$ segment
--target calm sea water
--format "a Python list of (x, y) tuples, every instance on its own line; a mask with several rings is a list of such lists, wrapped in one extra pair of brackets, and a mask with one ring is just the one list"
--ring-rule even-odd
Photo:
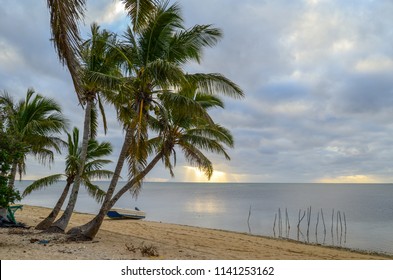
[[(118, 201), (116, 207), (129, 208), (139, 207), (147, 213), (147, 220), (243, 232), (266, 236), (287, 237), (305, 242), (324, 244), (364, 250), (368, 250), (393, 254), (393, 184), (317, 184), (225, 183), (221, 184), (207, 183), (145, 183), (137, 200), (128, 193)], [(33, 193), (22, 200), (23, 204), (52, 207), (56, 201), (64, 184), (58, 185)], [(76, 208), (78, 212), (95, 213), (99, 210), (99, 206), (83, 189), (80, 194)], [(18, 189), (23, 190), (32, 181), (17, 182)], [(300, 217), (306, 214), (297, 229), (300, 210)], [(103, 189), (107, 186), (107, 182), (98, 182)], [(308, 210), (312, 207), (309, 215)]]

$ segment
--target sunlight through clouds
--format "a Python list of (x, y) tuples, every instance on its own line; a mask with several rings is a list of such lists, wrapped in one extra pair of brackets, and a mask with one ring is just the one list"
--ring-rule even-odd
[(382, 180), (380, 180), (374, 176), (362, 175), (351, 175), (347, 176), (340, 176), (333, 178), (323, 178), (316, 182), (323, 183), (377, 183), (381, 181)]
[(225, 172), (217, 171), (215, 170), (210, 180), (208, 180), (208, 179), (204, 173), (205, 172), (200, 171), (198, 168), (189, 166), (185, 166), (185, 181), (190, 182), (228, 182), (227, 177)]
[(124, 5), (123, 3), (118, 0), (114, 1), (113, 1), (109, 4), (107, 6), (103, 11), (99, 11), (101, 14), (94, 20), (101, 24), (105, 23), (106, 24), (110, 24), (121, 18), (125, 16)]

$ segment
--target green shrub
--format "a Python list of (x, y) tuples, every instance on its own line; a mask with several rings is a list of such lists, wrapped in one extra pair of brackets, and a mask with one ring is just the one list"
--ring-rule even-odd
[(0, 187), (0, 207), (6, 208), (7, 207), (11, 204), (15, 203), (17, 201), (21, 200), (21, 197), (19, 191), (9, 187), (5, 185), (6, 186), (2, 185)]

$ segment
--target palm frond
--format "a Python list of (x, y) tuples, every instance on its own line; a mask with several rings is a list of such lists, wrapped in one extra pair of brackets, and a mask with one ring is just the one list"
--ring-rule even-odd
[(86, 2), (85, 0), (47, 0), (47, 4), (50, 12), (50, 23), (53, 43), (59, 58), (63, 65), (66, 64), (70, 72), (74, 85), (76, 91), (79, 97), (82, 92), (81, 84), (79, 78), (80, 65), (77, 58), (77, 55), (81, 41), (79, 31), (78, 24), (84, 17)]
[(131, 19), (134, 31), (137, 31), (142, 29), (145, 28), (153, 11), (156, 9), (157, 3), (159, 1), (149, 0), (122, 0), (125, 6), (126, 11), (127, 11), (129, 16)]
[(35, 181), (27, 187), (24, 191), (22, 195), (22, 197), (24, 197), (30, 194), (31, 192), (43, 189), (60, 181), (64, 176), (64, 174), (55, 174), (37, 180)]
[(185, 144), (181, 146), (186, 159), (192, 166), (196, 167), (205, 173), (206, 177), (210, 179), (213, 173), (213, 166), (211, 162), (200, 150), (193, 146), (188, 144)]
[(197, 25), (187, 30), (181, 30), (173, 36), (168, 48), (168, 57), (170, 61), (175, 61), (183, 64), (190, 61), (195, 61), (200, 63), (201, 59), (202, 51), (204, 47), (211, 47), (215, 45), (222, 36), (221, 30), (217, 28), (214, 28), (210, 25)]
[(82, 175), (90, 180), (97, 179), (110, 179), (113, 175), (114, 174), (112, 171), (106, 170), (93, 170), (89, 171), (85, 171), (85, 173), (86, 174)]
[(224, 103), (219, 97), (212, 95), (208, 94), (204, 94), (198, 93), (200, 94), (196, 94), (195, 98), (195, 102), (196, 101), (206, 110), (219, 107), (220, 108), (224, 108)]
[(196, 84), (198, 88), (198, 90), (206, 94), (207, 93), (214, 94), (212, 93), (223, 94), (235, 98), (243, 98), (244, 94), (241, 88), (236, 84), (221, 74), (217, 73), (203, 74), (205, 73), (195, 73), (197, 74), (192, 74), (186, 75), (189, 81)]
[(83, 186), (84, 184), (89, 195), (95, 199), (98, 203), (102, 203), (103, 199), (104, 200), (106, 193), (106, 192), (101, 189), (100, 188), (100, 187), (94, 184), (89, 180), (83, 180)]

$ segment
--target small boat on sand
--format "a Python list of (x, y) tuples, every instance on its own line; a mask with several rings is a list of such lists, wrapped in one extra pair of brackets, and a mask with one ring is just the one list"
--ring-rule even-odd
[(136, 210), (131, 209), (119, 208), (112, 208), (109, 212), (108, 210), (107, 216), (112, 219), (134, 219), (138, 220), (139, 219), (143, 219), (146, 217), (146, 213), (145, 212), (140, 210), (137, 208), (134, 209)]

